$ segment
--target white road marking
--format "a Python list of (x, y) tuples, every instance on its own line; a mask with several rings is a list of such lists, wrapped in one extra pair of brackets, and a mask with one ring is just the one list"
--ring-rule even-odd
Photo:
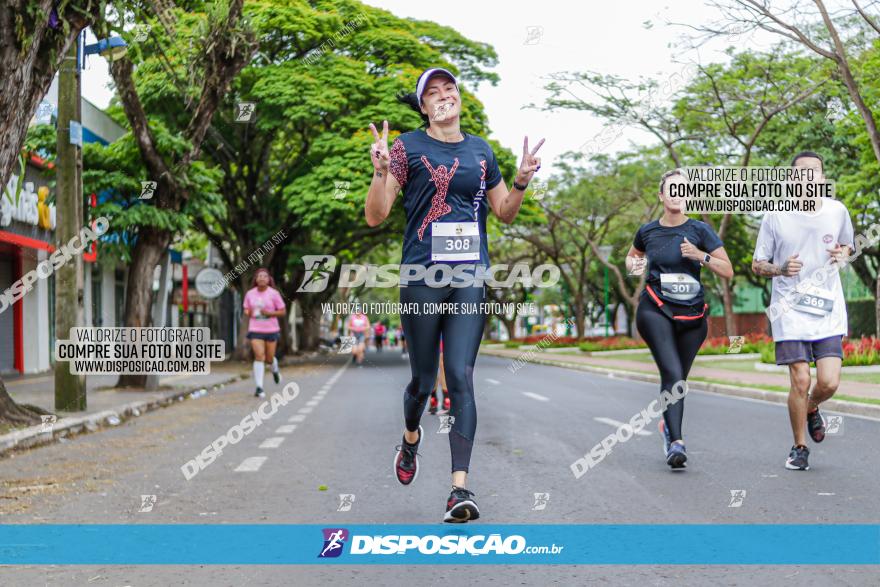
[(524, 395), (533, 399), (540, 401), (551, 401), (546, 397), (536, 393), (530, 392), (520, 392)]
[(833, 496), (836, 494), (833, 492), (819, 492), (818, 495), (821, 496)]
[[(619, 428), (623, 426), (631, 427), (628, 423), (620, 422), (616, 420), (604, 417), (595, 417), (594, 420), (603, 423)], [(636, 435), (645, 436), (651, 436), (651, 432), (644, 429), (638, 431), (634, 431)]]
[(298, 410), (298, 413), (303, 414), (308, 414), (312, 412), (314, 408), (310, 407), (303, 407)]
[(254, 472), (258, 471), (263, 464), (268, 458), (264, 456), (259, 456), (255, 457), (249, 457), (244, 460), (235, 470), (235, 472)]
[(304, 421), (306, 416), (304, 415), (298, 414), (291, 416), (288, 420), (288, 422), (300, 422)]
[(278, 448), (285, 439), (285, 437), (271, 437), (266, 439), (260, 444), (258, 448), (263, 449), (267, 449)]
[(486, 381), (491, 384), (495, 385), (499, 385), (502, 383), (499, 381), (494, 379), (488, 378), (487, 377)]
[(320, 399), (316, 398), (306, 402), (306, 406), (315, 406), (319, 404), (320, 403)]
[(275, 432), (275, 434), (287, 434), (291, 433), (298, 427), (294, 424), (287, 424), (279, 427)]

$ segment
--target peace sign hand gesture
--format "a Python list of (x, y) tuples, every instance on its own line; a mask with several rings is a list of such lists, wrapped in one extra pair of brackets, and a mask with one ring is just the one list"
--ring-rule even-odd
[(543, 144), (546, 139), (541, 139), (535, 147), (530, 152), (529, 148), (528, 137), (525, 136), (523, 146), (523, 156), (517, 173), (515, 182), (522, 185), (527, 185), (531, 180), (535, 173), (540, 169), (541, 163), (541, 158), (536, 156), (536, 154)]
[(370, 149), (372, 163), (376, 171), (388, 171), (390, 160), (388, 145), (388, 131), (389, 129), (387, 119), (383, 123), (383, 128), (381, 136), (372, 122), (369, 126), (375, 140)]

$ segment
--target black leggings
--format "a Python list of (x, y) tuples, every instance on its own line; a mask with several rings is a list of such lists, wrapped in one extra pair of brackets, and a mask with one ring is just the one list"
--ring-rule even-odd
[[(639, 333), (648, 345), (659, 370), (661, 378), (661, 389), (671, 393), (674, 384), (687, 378), (694, 359), (707, 334), (708, 327), (706, 318), (694, 320), (671, 320), (648, 297), (642, 297), (638, 306), (636, 316), (636, 324)], [(672, 440), (682, 440), (681, 428), (683, 419), (684, 397), (676, 402), (668, 405), (664, 413), (664, 420)]]
[(416, 304), (420, 313), (407, 313), (400, 315), (407, 342), (412, 378), (404, 393), (404, 413), (406, 429), (412, 432), (418, 430), (420, 420), (437, 379), (439, 364), (439, 345), (441, 334), (443, 339), (445, 376), (451, 404), (449, 415), (454, 417), (449, 434), (452, 466), (452, 471), (468, 471), (477, 422), (477, 416), (473, 383), (473, 371), (486, 318), (484, 313), (463, 312), (458, 314), (425, 313), (424, 304), (445, 303), (467, 304), (478, 309), (485, 300), (484, 287), (435, 287), (411, 285), (400, 289), (400, 301), (404, 304)]

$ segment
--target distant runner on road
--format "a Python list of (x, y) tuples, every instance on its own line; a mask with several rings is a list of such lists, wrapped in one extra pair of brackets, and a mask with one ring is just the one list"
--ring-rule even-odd
[(246, 293), (243, 304), (245, 314), (250, 317), (247, 336), (250, 341), (254, 356), (253, 367), (253, 375), (256, 388), (255, 397), (264, 397), (263, 384), (265, 364), (269, 364), (276, 384), (280, 383), (281, 377), (276, 356), (276, 346), (280, 336), (281, 328), (277, 318), (286, 314), (284, 301), (276, 289), (274, 280), (266, 268), (258, 268), (255, 273), (252, 282), (252, 288)]
[(350, 315), (348, 322), (348, 329), (350, 333), (355, 339), (353, 350), (353, 360), (358, 366), (362, 366), (364, 360), (366, 340), (366, 336), (370, 329), (370, 322), (368, 317), (358, 308), (356, 312)]

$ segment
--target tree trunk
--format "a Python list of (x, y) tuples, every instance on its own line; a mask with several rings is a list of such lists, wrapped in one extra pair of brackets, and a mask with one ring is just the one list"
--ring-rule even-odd
[[(127, 288), (127, 294), (124, 323), (126, 327), (149, 327), (152, 323), (151, 314), (153, 293), (152, 288), (155, 268), (171, 243), (172, 236), (170, 232), (152, 227), (142, 227), (138, 233), (137, 242), (132, 253), (132, 258), (128, 273)], [(144, 387), (146, 383), (146, 375), (121, 375), (116, 387)]]
[(583, 341), (586, 335), (585, 330), (585, 310), (583, 300), (578, 300), (574, 303), (573, 307), (575, 315), (575, 323), (578, 341)]
[(239, 325), (236, 347), (232, 357), (234, 360), (243, 361), (252, 361), (252, 351), (249, 339), (246, 338), (249, 324), (249, 316), (242, 313)]
[[(65, 32), (63, 28), (53, 29), (48, 26), (49, 14), (58, 3), (47, 0), (42, 0), (38, 6), (23, 0), (14, 0), (5, 3), (0, 14), (0, 77), (3, 81), (3, 89), (0, 93), (0, 135), (3, 139), (0, 143), (0, 185), (5, 186), (24, 142), (30, 120), (36, 111), (39, 103), (47, 91), (63, 58), (73, 45), (80, 32), (93, 21), (101, 3), (91, 1), (66, 3), (63, 12), (57, 16), (70, 27)], [(25, 38), (24, 42), (19, 41), (19, 25)]]
[(822, 1), (817, 1), (816, 3), (835, 48), (833, 59), (836, 63), (842, 79), (850, 97), (863, 120), (876, 161), (880, 162), (880, 136), (873, 113), (862, 97), (859, 86), (852, 73), (844, 45)]
[[(0, 77), (3, 81), (3, 89), (0, 93), (0, 159), (0, 186), (6, 185), (21, 151), (30, 121), (37, 109), (38, 104), (46, 93), (64, 57), (81, 31), (93, 21), (102, 3), (90, 1), (66, 4), (59, 16), (68, 26), (66, 32), (63, 28), (53, 29), (48, 26), (49, 15), (57, 3), (43, 0), (38, 7), (29, 6), (24, 0), (14, 0), (6, 3), (0, 13)], [(40, 422), (40, 410), (18, 405), (11, 399), (0, 377), (0, 421), (16, 425), (31, 425)], [(25, 36), (24, 41), (19, 39), (19, 31)]]
[[(280, 334), (280, 338), (277, 344), (276, 351), (276, 356), (282, 357), (292, 352), (292, 348), (290, 332), (289, 318), (289, 314), (278, 318), (281, 330)], [(288, 312), (291, 310), (288, 306)]]
[(500, 318), (507, 332), (509, 341), (515, 339), (516, 321), (515, 317), (507, 320), (506, 316)]
[(736, 327), (736, 321), (733, 306), (732, 294), (730, 290), (728, 279), (721, 279), (722, 293), (722, 297), (724, 312), (726, 335), (730, 336), (738, 334)]
[(640, 296), (635, 294), (629, 301), (628, 307), (631, 309), (630, 328), (630, 336), (637, 341), (641, 341), (642, 339), (637, 327), (636, 318)]
[(8, 393), (1, 377), (0, 379), (0, 422), (10, 424), (16, 426), (29, 426), (37, 424), (41, 422), (40, 414), (47, 413), (41, 409), (31, 406), (17, 405)]
[(318, 346), (320, 331), (320, 322), (322, 314), (320, 312), (303, 306), (303, 320), (302, 337), (300, 349), (306, 351), (315, 350)]

